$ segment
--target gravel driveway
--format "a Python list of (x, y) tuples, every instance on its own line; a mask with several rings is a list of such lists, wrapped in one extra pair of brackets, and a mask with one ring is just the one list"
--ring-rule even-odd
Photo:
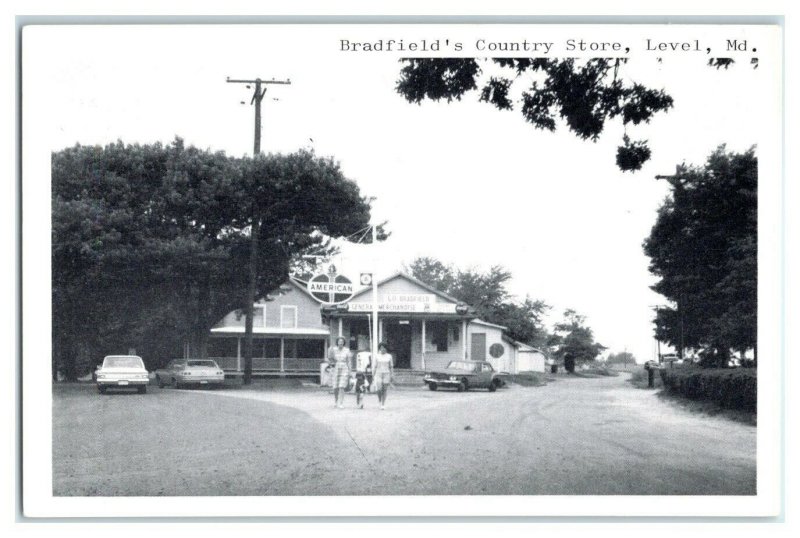
[(632, 388), (624, 374), (618, 377), (584, 378), (561, 377), (544, 387), (513, 387), (493, 393), (478, 391), (461, 393), (401, 387), (390, 391), (386, 411), (378, 410), (375, 396), (367, 397), (365, 410), (355, 409), (355, 398), (349, 395), (344, 410), (333, 409), (333, 397), (321, 388), (189, 390), (153, 389), (147, 395), (98, 395), (85, 386), (54, 387), (54, 495), (405, 495), (409, 494), (686, 495), (754, 495), (756, 479), (756, 427), (722, 418), (693, 414), (657, 397), (654, 392)]

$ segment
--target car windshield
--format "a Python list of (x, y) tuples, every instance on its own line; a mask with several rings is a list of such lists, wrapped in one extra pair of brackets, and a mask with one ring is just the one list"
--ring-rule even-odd
[(218, 368), (215, 362), (211, 360), (188, 360), (188, 366), (195, 367), (199, 367)]
[(464, 361), (451, 361), (448, 365), (447, 369), (452, 369), (465, 370), (471, 372), (476, 371), (479, 367), (479, 365), (472, 363)]
[(144, 368), (142, 359), (138, 357), (126, 356), (119, 356), (117, 357), (106, 357), (103, 363), (103, 367), (124, 368)]

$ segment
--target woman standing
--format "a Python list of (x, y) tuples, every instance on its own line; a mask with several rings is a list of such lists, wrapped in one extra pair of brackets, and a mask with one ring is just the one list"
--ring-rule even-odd
[(337, 338), (335, 347), (331, 347), (328, 352), (328, 361), (333, 368), (333, 384), (335, 399), (335, 406), (340, 409), (344, 407), (343, 402), (350, 376), (350, 363), (352, 359), (352, 354), (349, 348), (345, 347), (346, 339), (341, 336)]
[(374, 382), (380, 405), (381, 410), (385, 409), (385, 404), (388, 388), (393, 376), (394, 361), (392, 355), (388, 353), (388, 349), (386, 343), (380, 343), (378, 347), (378, 353), (376, 358), (373, 362), (374, 367), (373, 374)]

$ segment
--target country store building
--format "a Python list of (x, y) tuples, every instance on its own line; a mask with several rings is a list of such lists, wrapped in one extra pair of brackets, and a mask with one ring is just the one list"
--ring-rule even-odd
[[(477, 319), (473, 309), (450, 296), (404, 273), (397, 273), (377, 284), (378, 298), (378, 341), (386, 342), (399, 370), (421, 371), (445, 367), (449, 361), (459, 359), (490, 361), (496, 370), (515, 373), (522, 367), (544, 371), (544, 355), (538, 350), (508, 338), (503, 327)], [(346, 302), (331, 306), (322, 306), (312, 295), (303, 282), (290, 278), (285, 284), (255, 305), (253, 372), (262, 375), (306, 375), (319, 372), (320, 365), (325, 359), (327, 349), (340, 336), (344, 337), (352, 351), (370, 350), (372, 290), (368, 288), (357, 292)], [(244, 330), (245, 318), (240, 312), (230, 312), (211, 331), (209, 353), (228, 374), (243, 372)]]

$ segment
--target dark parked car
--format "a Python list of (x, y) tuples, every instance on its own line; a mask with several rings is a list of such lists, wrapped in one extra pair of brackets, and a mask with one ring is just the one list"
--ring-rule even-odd
[(430, 390), (434, 391), (441, 387), (448, 387), (455, 388), (460, 392), (475, 388), (486, 388), (492, 393), (505, 384), (505, 374), (497, 373), (489, 362), (483, 361), (456, 360), (449, 363), (446, 368), (429, 372), (425, 375), (424, 380)]

